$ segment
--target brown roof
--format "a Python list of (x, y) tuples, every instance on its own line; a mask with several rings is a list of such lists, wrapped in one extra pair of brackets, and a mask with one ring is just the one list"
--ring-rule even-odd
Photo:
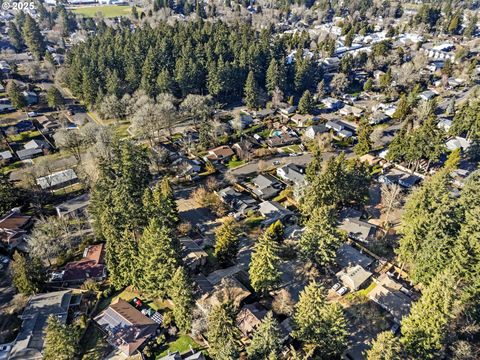
[(87, 247), (85, 251), (84, 256), (81, 260), (68, 263), (65, 267), (65, 273), (62, 278), (62, 281), (83, 281), (89, 278), (101, 278), (105, 277), (105, 273), (104, 256), (105, 252), (104, 248), (104, 244), (98, 244)]
[(212, 154), (218, 158), (225, 158), (234, 155), (234, 153), (230, 147), (225, 145), (209, 150), (209, 154)]
[(260, 324), (263, 318), (266, 316), (267, 312), (265, 308), (257, 303), (246, 305), (240, 310), (237, 316), (236, 321), (237, 325), (244, 335), (247, 336), (251, 334)]
[(98, 244), (89, 246), (86, 250), (84, 256), (85, 259), (91, 260), (98, 264), (104, 262), (104, 257), (105, 253), (104, 244), (102, 243), (103, 244)]
[(29, 216), (24, 215), (12, 212), (0, 219), (0, 230), (5, 230), (3, 231), (12, 230), (19, 230), (26, 226), (31, 219), (31, 217)]

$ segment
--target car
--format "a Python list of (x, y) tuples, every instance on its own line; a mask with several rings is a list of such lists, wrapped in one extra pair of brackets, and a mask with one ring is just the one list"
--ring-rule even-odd
[(395, 323), (391, 326), (390, 330), (394, 335), (399, 331), (400, 327), (400, 325), (396, 323)]
[(39, 115), (40, 114), (34, 111), (32, 112), (28, 112), (27, 115), (29, 117), (35, 117)]
[(344, 295), (348, 292), (348, 288), (344, 286), (342, 287), (336, 291), (338, 295), (342, 296)]
[(341, 284), (339, 283), (337, 283), (332, 286), (332, 290), (337, 291), (341, 286)]
[(278, 160), (274, 160), (273, 163), (273, 165), (280, 165), (280, 161)]
[(295, 153), (290, 153), (289, 155), (290, 157), (294, 157), (298, 155)]
[(1, 345), (0, 348), (0, 352), (9, 352), (11, 349), (11, 345)]

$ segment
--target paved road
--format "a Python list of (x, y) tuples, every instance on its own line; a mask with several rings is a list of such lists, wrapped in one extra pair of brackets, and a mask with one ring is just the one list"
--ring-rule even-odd
[(8, 270), (0, 270), (0, 310), (3, 310), (9, 303), (12, 299), (15, 293), (15, 289), (12, 285), (11, 278), (8, 273)]

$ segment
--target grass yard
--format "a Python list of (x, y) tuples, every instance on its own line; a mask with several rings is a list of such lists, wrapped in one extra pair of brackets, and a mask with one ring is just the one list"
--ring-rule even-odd
[(12, 135), (8, 136), (9, 140), (15, 142), (23, 142), (28, 141), (34, 138), (42, 136), (41, 135), (41, 133), (37, 130), (33, 130), (35, 131), (29, 131), (21, 132), (20, 134), (16, 135)]
[(73, 12), (79, 15), (86, 17), (96, 17), (97, 13), (101, 13), (105, 18), (109, 18), (121, 16), (127, 16), (131, 14), (131, 7), (127, 6), (107, 5), (105, 6), (90, 6), (80, 7), (72, 9)]
[(279, 149), (285, 153), (299, 153), (303, 152), (303, 151), (299, 145), (295, 144), (296, 145), (287, 146)]
[(168, 342), (168, 347), (162, 352), (158, 355), (157, 354), (156, 359), (159, 359), (167, 355), (168, 355), (169, 351), (171, 353), (178, 351), (181, 354), (186, 353), (184, 352), (190, 351), (190, 346), (194, 349), (200, 349), (201, 347), (190, 337), (186, 335), (182, 335), (174, 341), (169, 343)]
[(245, 161), (243, 160), (237, 159), (234, 157), (229, 161), (227, 165), (230, 169), (235, 168), (244, 164), (245, 164)]
[(95, 359), (99, 359), (104, 358), (104, 355), (110, 350), (110, 346), (105, 340), (104, 334), (101, 331), (93, 322), (90, 322), (85, 332), (85, 334), (82, 338), (80, 342), (80, 350), (84, 358)]

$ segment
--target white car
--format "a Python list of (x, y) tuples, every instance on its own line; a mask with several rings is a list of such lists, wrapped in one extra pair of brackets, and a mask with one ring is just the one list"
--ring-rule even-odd
[(336, 291), (338, 295), (342, 296), (346, 294), (348, 292), (348, 288), (344, 286), (342, 287), (338, 290)]
[(341, 286), (341, 284), (339, 283), (337, 283), (332, 286), (332, 290), (337, 291)]
[(35, 117), (39, 115), (39, 113), (35, 112), (29, 112), (28, 114), (27, 112), (28, 117)]
[(273, 165), (280, 165), (280, 161), (278, 160), (274, 160), (273, 163)]

